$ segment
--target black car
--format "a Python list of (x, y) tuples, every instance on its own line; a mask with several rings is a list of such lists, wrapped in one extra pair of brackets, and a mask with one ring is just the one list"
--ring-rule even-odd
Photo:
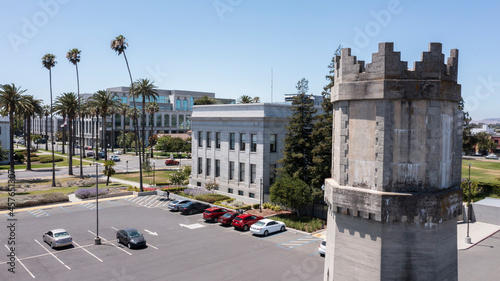
[(140, 233), (135, 229), (131, 228), (126, 228), (128, 229), (122, 229), (117, 231), (116, 237), (118, 243), (122, 243), (128, 247), (129, 249), (139, 247), (145, 247), (146, 245), (146, 240), (142, 234)]
[(205, 211), (206, 209), (210, 207), (210, 205), (205, 203), (195, 202), (189, 202), (184, 204), (179, 207), (179, 211), (183, 214), (188, 214), (201, 213)]

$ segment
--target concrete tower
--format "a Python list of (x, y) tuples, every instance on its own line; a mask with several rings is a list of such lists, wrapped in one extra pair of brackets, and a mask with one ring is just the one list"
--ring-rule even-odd
[(400, 61), (400, 53), (393, 50), (393, 43), (380, 43), (378, 53), (372, 54), (372, 62), (366, 65), (352, 56), (349, 49), (342, 49), (340, 57), (336, 57), (335, 85), (332, 89), (333, 113), (333, 155), (332, 178), (325, 181), (325, 199), (329, 207), (327, 241), (324, 280), (457, 280), (457, 241), (456, 224), (462, 197), (460, 189), (461, 173), (462, 113), (457, 109), (461, 88), (457, 82), (458, 50), (453, 49), (445, 65), (441, 43), (430, 43), (429, 51), (422, 54), (422, 60), (414, 64), (414, 70), (409, 70), (406, 62)]

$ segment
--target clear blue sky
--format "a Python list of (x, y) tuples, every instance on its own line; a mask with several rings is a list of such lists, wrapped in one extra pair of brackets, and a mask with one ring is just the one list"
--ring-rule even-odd
[(208, 0), (172, 1), (120, 1), (68, 0), (3, 1), (2, 6), (0, 50), (0, 83), (13, 83), (26, 89), (28, 93), (49, 102), (48, 71), (41, 66), (41, 57), (47, 53), (55, 53), (58, 63), (53, 70), (53, 83), (54, 97), (64, 92), (76, 92), (76, 78), (74, 66), (67, 61), (65, 54), (71, 48), (82, 49), (80, 68), (81, 93), (90, 93), (109, 87), (129, 85), (129, 79), (123, 57), (115, 54), (109, 47), (110, 40), (122, 33), (129, 43), (127, 54), (134, 79), (150, 77), (162, 89), (194, 90), (215, 92), (217, 97), (236, 99), (242, 95), (259, 96), (263, 102), (271, 102), (271, 67), (274, 71), (274, 90), (273, 101), (283, 101), (283, 93), (294, 93), (297, 81), (304, 77), (308, 79), (311, 94), (319, 94), (326, 82), (327, 67), (338, 44), (353, 48), (352, 53), (362, 60), (371, 61), (371, 53), (376, 52), (379, 42), (395, 42), (395, 48), (412, 69), (415, 60), (420, 60), (421, 52), (427, 50), (429, 42), (442, 42), (446, 58), (453, 47), (459, 49), (459, 79), (467, 110), (475, 120), (491, 117), (500, 117), (500, 72), (498, 68), (498, 55), (499, 37), (497, 33), (500, 4), (496, 1), (411, 1), (407, 0), (373, 1)]

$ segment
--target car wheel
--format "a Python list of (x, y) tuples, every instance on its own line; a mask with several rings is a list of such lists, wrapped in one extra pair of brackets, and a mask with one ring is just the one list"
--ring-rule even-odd
[(133, 246), (129, 243), (128, 242), (127, 246), (130, 250), (132, 247)]
[(264, 236), (268, 236), (269, 233), (267, 229), (266, 231), (265, 229)]
[(189, 213), (191, 216), (194, 212), (194, 210), (190, 210)]
[(247, 231), (249, 229), (248, 225), (244, 225), (243, 228), (244, 231)]
[(119, 237), (117, 237), (117, 243), (120, 244), (121, 242)]
[(52, 241), (50, 245), (52, 249), (54, 249), (54, 245)]
[(281, 230), (281, 232), (284, 232), (286, 230), (284, 225), (283, 227), (282, 225)]
[(219, 220), (217, 219), (219, 218), (215, 217), (212, 219), (213, 223), (215, 223)]

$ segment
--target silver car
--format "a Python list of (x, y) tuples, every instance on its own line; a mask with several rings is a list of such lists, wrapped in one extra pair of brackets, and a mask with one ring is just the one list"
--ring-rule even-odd
[(43, 238), (44, 242), (48, 243), (51, 247), (52, 248), (67, 246), (72, 245), (72, 238), (66, 230), (62, 229), (55, 229), (47, 232), (43, 234)]
[(180, 206), (186, 203), (191, 202), (190, 200), (177, 200), (173, 201), (168, 204), (168, 208), (171, 210), (175, 211), (179, 211), (179, 206)]

